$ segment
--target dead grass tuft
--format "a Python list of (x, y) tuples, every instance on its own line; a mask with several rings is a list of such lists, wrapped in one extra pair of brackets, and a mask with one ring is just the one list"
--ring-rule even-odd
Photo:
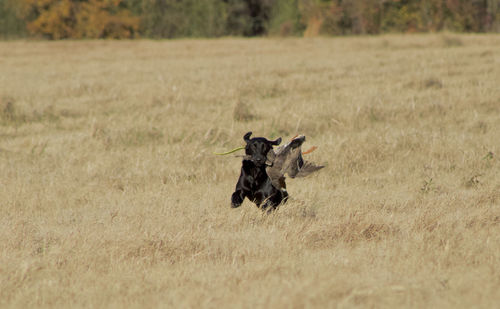
[(0, 120), (1, 124), (5, 125), (9, 125), (18, 124), (25, 121), (26, 117), (24, 114), (19, 111), (16, 105), (14, 98), (8, 96), (0, 97)]
[(439, 79), (434, 77), (430, 77), (417, 82), (413, 81), (406, 84), (408, 88), (415, 88), (424, 90), (425, 89), (440, 89), (444, 87), (443, 82)]
[(1, 119), (5, 121), (10, 121), (14, 119), (16, 117), (16, 113), (13, 98), (9, 97), (3, 97), (1, 98), (0, 99), (0, 103)]
[(442, 35), (441, 38), (442, 43), (444, 47), (459, 47), (464, 46), (464, 42), (463, 41), (460, 37), (451, 35)]
[(438, 89), (443, 88), (443, 85), (442, 81), (436, 78), (427, 78), (429, 79), (425, 79), (422, 83), (422, 87), (425, 88), (434, 88)]
[(241, 99), (239, 100), (238, 100), (234, 107), (233, 112), (233, 119), (237, 121), (248, 121), (256, 119), (256, 116), (252, 113), (250, 109), (250, 105)]

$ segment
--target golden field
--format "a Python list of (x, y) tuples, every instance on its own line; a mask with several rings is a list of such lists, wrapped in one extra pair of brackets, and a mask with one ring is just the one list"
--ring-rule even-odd
[[(146, 41), (0, 42), (0, 308), (84, 307), (117, 308), (350, 308), (354, 307), (467, 308), (495, 308), (500, 302), (500, 35), (424, 35), (299, 39), (241, 39)], [(257, 136), (290, 138), (299, 133), (307, 135), (306, 149), (315, 144), (319, 148), (305, 158), (328, 167), (307, 178), (287, 180), (291, 201), (269, 216), (246, 200), (240, 208), (230, 209), (230, 198), (239, 175), (240, 157), (212, 155), (241, 145), (247, 130)]]

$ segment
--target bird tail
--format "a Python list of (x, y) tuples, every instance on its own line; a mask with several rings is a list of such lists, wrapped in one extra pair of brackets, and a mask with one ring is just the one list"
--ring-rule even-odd
[(315, 146), (314, 146), (309, 149), (301, 153), (304, 154), (308, 154), (312, 152), (318, 148)]

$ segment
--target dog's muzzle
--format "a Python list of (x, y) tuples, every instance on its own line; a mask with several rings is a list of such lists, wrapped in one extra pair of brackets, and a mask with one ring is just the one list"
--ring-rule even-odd
[(258, 165), (262, 165), (266, 163), (266, 158), (264, 157), (259, 157), (261, 156), (253, 158), (252, 157), (252, 162), (254, 162), (254, 164)]

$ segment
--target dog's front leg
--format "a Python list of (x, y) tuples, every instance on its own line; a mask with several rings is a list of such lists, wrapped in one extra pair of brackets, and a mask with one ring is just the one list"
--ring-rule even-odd
[(232, 194), (231, 201), (231, 206), (232, 208), (236, 208), (240, 206), (243, 202), (244, 196), (245, 198), (243, 190), (237, 190)]
[(232, 195), (231, 200), (231, 207), (234, 208), (241, 206), (245, 197), (245, 195), (242, 184), (243, 179), (241, 178), (244, 176), (240, 175), (240, 177), (236, 185), (236, 187), (235, 191)]

